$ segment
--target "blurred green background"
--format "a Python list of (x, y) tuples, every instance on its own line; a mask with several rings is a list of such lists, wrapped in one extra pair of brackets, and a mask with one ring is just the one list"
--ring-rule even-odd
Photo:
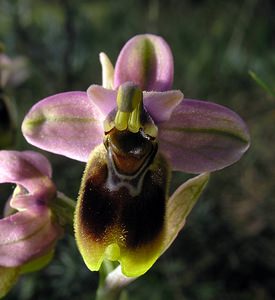
[[(162, 35), (172, 47), (175, 63), (175, 76), (174, 87), (182, 90), (187, 98), (207, 99), (227, 106), (239, 113), (249, 125), (253, 145), (241, 161), (225, 170), (214, 173), (206, 190), (191, 214), (183, 231), (169, 250), (165, 253), (148, 273), (129, 286), (129, 299), (138, 300), (146, 299), (204, 300), (220, 299), (227, 300), (260, 300), (275, 299), (275, 109), (275, 99), (258, 86), (247, 73), (252, 70), (273, 87), (275, 80), (275, 0), (220, 1), (208, 0), (153, 0), (149, 1), (119, 0), (115, 1), (107, 0), (90, 1), (86, 0), (0, 0), (0, 41), (5, 44), (7, 54), (12, 57), (22, 56), (26, 59), (29, 76), (26, 81), (17, 86), (8, 86), (5, 91), (10, 97), (17, 109), (16, 137), (9, 149), (36, 149), (26, 143), (20, 132), (20, 125), (25, 114), (38, 100), (54, 93), (71, 90), (86, 90), (91, 83), (101, 83), (101, 70), (98, 58), (99, 51), (105, 51), (114, 63), (123, 44), (135, 34), (148, 32)], [(24, 300), (35, 299), (94, 299), (94, 293), (97, 283), (97, 274), (88, 271), (79, 255), (72, 237), (66, 237), (58, 245), (54, 261), (43, 271), (22, 277), (7, 298)], [(43, 152), (53, 162), (54, 178), (59, 189), (72, 197), (76, 198), (84, 164), (51, 154)], [(2, 102), (1, 131), (6, 132), (8, 124)], [(187, 177), (182, 174), (175, 174), (172, 186), (176, 186)], [(5, 186), (1, 186), (1, 205), (9, 195)]]

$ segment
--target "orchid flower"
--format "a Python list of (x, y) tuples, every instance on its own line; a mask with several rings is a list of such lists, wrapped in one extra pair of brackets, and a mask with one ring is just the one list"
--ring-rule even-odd
[(0, 183), (12, 183), (17, 185), (10, 199), (7, 203), (3, 218), (0, 221), (0, 297), (4, 295), (14, 282), (20, 273), (28, 272), (44, 266), (51, 258), (56, 241), (62, 235), (63, 231), (62, 227), (56, 222), (50, 209), (50, 203), (56, 196), (56, 188), (51, 179), (51, 167), (48, 161), (45, 157), (38, 153), (31, 151), (17, 152), (19, 151), (0, 151)]
[[(40, 148), (87, 163), (82, 180), (75, 215), (75, 235), (79, 249), (88, 268), (93, 271), (99, 270), (104, 259), (119, 261), (124, 275), (131, 277), (142, 275), (152, 266), (157, 259), (172, 243), (184, 225), (186, 217), (206, 185), (210, 172), (221, 169), (239, 160), (249, 146), (249, 135), (246, 125), (240, 117), (228, 108), (210, 102), (183, 98), (182, 92), (178, 90), (171, 90), (173, 79), (173, 57), (169, 46), (161, 37), (149, 34), (135, 36), (125, 45), (120, 53), (114, 69), (106, 54), (101, 53), (100, 58), (103, 69), (103, 86), (91, 85), (86, 92), (65, 92), (48, 97), (35, 104), (26, 116), (22, 125), (22, 131), (28, 142)], [(172, 169), (188, 173), (201, 174), (182, 184), (171, 196), (168, 192)]]
[(27, 65), (25, 59), (21, 57), (17, 57), (12, 59), (4, 53), (4, 47), (0, 42), (0, 149), (5, 149), (13, 145), (15, 141), (16, 135), (16, 127), (17, 111), (15, 106), (11, 98), (7, 95), (6, 90), (9, 86), (15, 87), (24, 81), (28, 76)]
[(4, 47), (0, 42), (0, 88), (3, 88), (8, 85), (12, 86), (16, 86), (23, 82), (25, 80), (26, 80), (29, 75), (29, 73), (27, 69), (27, 64), (26, 60), (22, 57), (16, 57), (12, 59), (4, 53)]

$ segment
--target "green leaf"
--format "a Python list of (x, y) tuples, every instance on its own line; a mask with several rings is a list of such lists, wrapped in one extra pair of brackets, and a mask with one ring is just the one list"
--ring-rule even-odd
[(167, 231), (166, 238), (164, 242), (163, 252), (162, 253), (166, 251), (176, 238), (179, 233), (183, 227), (185, 223), (187, 217), (203, 191), (207, 184), (209, 179), (210, 175), (209, 173), (203, 173), (187, 181), (178, 188), (170, 198), (168, 202), (167, 209)]
[(16, 282), (19, 274), (19, 268), (10, 268), (0, 267), (0, 298), (3, 298), (10, 290)]
[(275, 97), (275, 91), (264, 81), (254, 72), (250, 70), (249, 73), (249, 74), (254, 81), (264, 90), (269, 94), (274, 97)]
[(20, 272), (21, 274), (33, 272), (37, 271), (47, 266), (52, 259), (53, 257), (54, 252), (53, 250), (43, 256), (33, 260), (25, 264), (20, 267)]

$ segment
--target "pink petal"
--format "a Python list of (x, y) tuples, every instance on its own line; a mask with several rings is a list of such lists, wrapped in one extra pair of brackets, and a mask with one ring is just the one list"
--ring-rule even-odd
[[(50, 180), (45, 173), (50, 173), (50, 167), (49, 163), (46, 158), (41, 155), (41, 154), (30, 151), (21, 152), (17, 151), (10, 151), (2, 150), (0, 153), (0, 183), (13, 183), (21, 185), (31, 193), (47, 193), (55, 189), (53, 185)], [(49, 188), (49, 191), (44, 190)], [(42, 164), (39, 166), (38, 164)], [(45, 172), (44, 174), (41, 172)]]
[(40, 214), (45, 208), (48, 204), (49, 200), (50, 200), (54, 199), (51, 197), (53, 196), (49, 197), (42, 195), (46, 193), (47, 192), (43, 192), (40, 194), (33, 194), (35, 195), (29, 194), (17, 194), (11, 198), (9, 204), (11, 209), (12, 208), (16, 210), (14, 211), (22, 211), (27, 209), (30, 213), (31, 210), (33, 213)]
[(150, 115), (157, 124), (161, 122), (169, 120), (173, 111), (175, 107), (179, 105), (183, 98), (183, 95), (181, 91), (177, 90), (170, 90), (172, 91), (162, 92), (143, 92), (144, 102), (144, 104), (146, 108)]
[(160, 150), (165, 154), (172, 164), (172, 169), (192, 173), (208, 172), (220, 169), (232, 164), (241, 158), (244, 153), (249, 147), (250, 139), (247, 127), (243, 120), (235, 113), (227, 108), (210, 102), (186, 99), (174, 110), (169, 121), (159, 124), (159, 140)]
[(22, 151), (24, 152), (20, 152), (21, 157), (28, 161), (31, 164), (44, 175), (51, 177), (52, 175), (52, 168), (50, 163), (47, 158), (43, 155), (37, 152), (31, 151)]
[[(147, 110), (153, 119), (157, 123), (167, 121), (170, 117), (172, 112), (178, 104), (179, 105), (183, 98), (182, 92), (178, 90), (173, 90), (165, 92), (143, 92), (144, 104)], [(116, 107), (116, 103), (117, 91), (106, 89), (101, 86), (97, 85), (92, 85), (88, 88), (87, 93), (89, 98), (99, 109), (105, 117)]]
[(85, 92), (68, 92), (54, 95), (46, 98), (34, 105), (25, 118), (22, 125), (22, 131), (28, 142), (42, 149), (74, 159), (81, 161), (87, 161), (89, 154), (94, 147), (102, 142), (103, 136), (103, 130), (102, 123), (104, 118), (98, 109), (89, 99)]
[(114, 81), (114, 87), (117, 88), (124, 82), (131, 81), (140, 86), (141, 90), (152, 91), (163, 91), (170, 90), (173, 82), (174, 67), (173, 62), (173, 57), (169, 46), (164, 39), (158, 36), (150, 34), (145, 34), (141, 35), (138, 35), (129, 40), (122, 49), (120, 53), (115, 66)]
[(92, 85), (87, 89), (87, 94), (91, 102), (96, 105), (96, 106), (104, 116), (104, 119), (116, 106), (116, 101), (117, 93), (116, 91), (104, 88), (102, 86), (96, 85)]
[(22, 211), (0, 220), (0, 265), (6, 267), (17, 267), (33, 259), (43, 255), (51, 250), (55, 243), (62, 233), (61, 229), (51, 223), (51, 215), (49, 209), (43, 209), (45, 210), (38, 215), (28, 211)]

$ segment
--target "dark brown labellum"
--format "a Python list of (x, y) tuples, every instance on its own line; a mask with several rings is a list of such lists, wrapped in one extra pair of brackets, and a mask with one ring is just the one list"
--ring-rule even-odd
[(131, 133), (127, 131), (118, 131), (115, 129), (107, 135), (105, 141), (105, 147), (100, 145), (100, 151), (97, 149), (91, 160), (87, 165), (83, 179), (79, 201), (81, 202), (79, 209), (82, 230), (94, 240), (107, 245), (112, 243), (116, 243), (121, 247), (135, 248), (143, 246), (156, 239), (163, 229), (165, 221), (165, 212), (169, 171), (165, 160), (157, 151), (157, 145), (155, 141), (146, 136), (141, 132), (135, 133)]
[(134, 133), (127, 131), (120, 131), (115, 128), (113, 128), (107, 135), (105, 139), (105, 145), (109, 155), (109, 163), (112, 164), (112, 159), (116, 169), (118, 173), (123, 174), (136, 174), (141, 167), (145, 167), (152, 162), (155, 156), (157, 149), (157, 145), (152, 138), (148, 137), (141, 131)]

